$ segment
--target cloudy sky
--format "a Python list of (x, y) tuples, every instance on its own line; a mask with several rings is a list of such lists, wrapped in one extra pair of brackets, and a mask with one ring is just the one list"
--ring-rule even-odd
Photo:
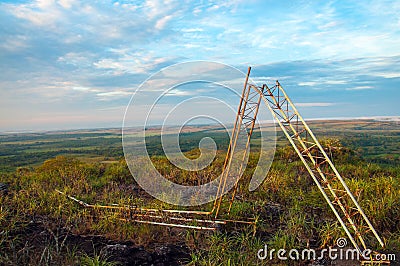
[[(252, 75), (255, 80), (269, 84), (278, 78), (306, 118), (399, 116), (400, 76), (400, 1), (192, 1), (111, 1), (39, 0), (35, 1), (0, 1), (0, 131), (64, 129), (71, 128), (117, 127), (121, 125), (125, 109), (133, 92), (152, 74), (169, 65), (194, 60), (209, 60), (231, 65), (245, 72), (249, 64), (253, 67)], [(170, 105), (188, 93), (175, 93)], [(204, 94), (204, 90), (196, 89), (198, 95)]]

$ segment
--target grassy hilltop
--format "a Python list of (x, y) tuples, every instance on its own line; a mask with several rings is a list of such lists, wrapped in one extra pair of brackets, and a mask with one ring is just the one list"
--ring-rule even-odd
[[(155, 200), (141, 190), (130, 173), (124, 160), (120, 129), (104, 129), (38, 133), (0, 134), (0, 183), (6, 183), (9, 191), (0, 193), (0, 265), (11, 265), (125, 265), (177, 265), (181, 264), (202, 265), (272, 265), (267, 261), (261, 262), (256, 258), (257, 251), (265, 245), (275, 248), (299, 248), (312, 247), (317, 249), (334, 245), (337, 238), (346, 236), (308, 174), (282, 134), (277, 130), (278, 144), (274, 161), (262, 185), (254, 192), (249, 192), (246, 184), (241, 184), (230, 218), (258, 220), (256, 233), (252, 226), (230, 227), (214, 232), (205, 232), (118, 221), (112, 214), (106, 216), (98, 211), (90, 213), (74, 202), (56, 193), (56, 188), (74, 195), (78, 198), (91, 203), (148, 206), (159, 208), (177, 208)], [(333, 161), (369, 218), (386, 243), (385, 252), (396, 253), (400, 259), (400, 127), (398, 122), (363, 120), (353, 121), (312, 121), (308, 124), (323, 143), (329, 141), (342, 148), (333, 151)], [(199, 155), (198, 144), (200, 139), (206, 136), (214, 137), (219, 149), (214, 163), (197, 174), (186, 171), (179, 171), (164, 157), (160, 144), (160, 137), (155, 133), (148, 137), (147, 148), (157, 169), (170, 179), (183, 184), (196, 183), (199, 178), (212, 178), (221, 174), (224, 157), (229, 140), (226, 133), (214, 127), (197, 126), (182, 135), (180, 141), (181, 149), (189, 157), (195, 158)], [(243, 180), (249, 180), (259, 154), (252, 152)], [(293, 265), (308, 265), (312, 262), (301, 261)], [(227, 207), (228, 202), (224, 199), (222, 207)], [(372, 242), (373, 247), (378, 248), (377, 243)], [(133, 129), (131, 135), (136, 137)]]

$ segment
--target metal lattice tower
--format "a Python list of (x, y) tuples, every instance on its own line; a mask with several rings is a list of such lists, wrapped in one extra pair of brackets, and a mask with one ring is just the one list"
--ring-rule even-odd
[[(217, 220), (220, 213), (223, 196), (227, 191), (226, 185), (228, 179), (235, 181), (229, 201), (229, 207), (226, 213), (229, 215), (238, 187), (242, 172), (246, 166), (246, 160), (250, 150), (250, 142), (257, 119), (259, 109), (262, 99), (270, 111), (299, 157), (351, 242), (360, 255), (368, 248), (368, 240), (374, 239), (384, 248), (384, 243), (367, 217), (324, 149), (298, 111), (278, 81), (271, 88), (266, 85), (259, 86), (249, 83), (249, 79), (251, 68), (249, 67), (239, 105), (234, 126), (224, 164), (223, 171), (211, 211), (173, 210), (141, 208), (137, 206), (95, 205), (88, 204), (71, 196), (66, 196), (86, 208), (96, 210), (110, 210), (117, 213), (120, 220), (201, 230), (216, 230), (218, 226), (231, 222), (250, 224), (256, 224), (252, 221)], [(237, 140), (243, 131), (246, 135), (246, 142), (244, 151), (239, 151), (241, 160), (238, 165), (232, 166), (233, 157), (237, 149)], [(372, 258), (368, 263), (374, 264)], [(66, 194), (57, 190), (61, 194)]]
[(324, 149), (299, 113), (294, 105), (278, 81), (271, 88), (264, 84), (260, 87), (252, 84), (246, 83), (247, 87), (252, 88), (258, 92), (278, 123), (280, 127), (301, 160), (326, 201), (353, 245), (360, 254), (369, 247), (367, 245), (367, 240), (373, 238), (377, 240), (382, 247), (384, 247), (384, 243), (374, 228), (340, 174), (334, 165)]
[[(221, 207), (222, 197), (226, 192), (226, 181), (230, 178), (234, 178), (235, 182), (232, 192), (228, 213), (229, 213), (237, 191), (240, 178), (240, 174), (246, 166), (246, 159), (250, 150), (250, 142), (256, 121), (261, 100), (263, 96), (258, 91), (258, 89), (251, 86), (247, 86), (251, 68), (249, 68), (246, 78), (245, 83), (240, 101), (236, 118), (233, 130), (223, 168), (223, 175), (220, 182), (214, 203), (215, 214), (215, 218), (217, 218)], [(237, 171), (231, 172), (231, 168), (234, 152), (235, 154), (236, 144), (241, 130), (245, 130), (247, 137), (244, 151), (240, 162)], [(261, 87), (261, 92), (264, 90)]]

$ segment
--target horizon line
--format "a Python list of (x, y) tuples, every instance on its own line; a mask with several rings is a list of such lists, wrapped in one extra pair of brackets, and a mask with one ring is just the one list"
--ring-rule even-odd
[[(0, 130), (0, 134), (25, 134), (32, 133), (30, 134), (39, 133), (45, 133), (66, 132), (73, 131), (96, 130), (122, 130), (124, 126), (117, 127), (109, 126), (111, 127), (103, 126), (101, 127), (86, 127), (88, 128), (80, 127), (74, 127), (62, 129), (53, 129), (37, 130), (33, 129), (13, 130)], [(345, 120), (343, 121), (352, 120), (366, 120), (381, 121), (400, 122), (400, 115), (395, 116), (372, 116), (350, 117), (340, 117), (318, 118), (313, 118), (303, 119), (306, 121), (336, 121)], [(187, 126), (197, 126), (218, 125), (218, 123), (210, 123), (208, 124), (201, 123), (197, 124), (190, 124)], [(146, 127), (159, 127), (164, 126), (161, 124), (153, 124)], [(275, 123), (275, 120), (269, 120), (267, 121), (261, 121), (261, 123)], [(138, 125), (139, 126), (125, 127), (131, 129), (140, 128), (144, 126)], [(181, 125), (170, 124), (169, 127), (180, 127)], [(232, 122), (227, 124), (233, 124)]]

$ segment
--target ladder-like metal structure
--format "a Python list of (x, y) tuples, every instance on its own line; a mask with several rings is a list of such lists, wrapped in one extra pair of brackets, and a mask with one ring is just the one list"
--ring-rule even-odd
[(268, 105), (282, 130), (301, 160), (323, 196), (334, 213), (339, 222), (354, 246), (360, 253), (367, 248), (366, 241), (368, 234), (372, 234), (383, 248), (384, 244), (352, 193), (330, 159), (325, 150), (321, 145), (299, 113), (279, 83), (278, 81), (275, 86), (270, 88), (263, 84), (265, 90), (263, 99)]
[[(246, 166), (246, 160), (250, 151), (250, 142), (256, 121), (261, 100), (263, 96), (253, 87), (247, 86), (250, 73), (250, 67), (247, 74), (240, 101), (235, 122), (223, 167), (223, 171), (218, 185), (218, 189), (211, 210), (207, 211), (201, 210), (179, 210), (157, 209), (144, 208), (136, 206), (103, 205), (86, 203), (57, 189), (57, 192), (64, 195), (82, 206), (95, 212), (106, 212), (112, 215), (119, 220), (158, 225), (201, 230), (208, 230), (213, 231), (228, 223), (234, 223), (255, 226), (255, 221), (251, 220), (246, 221), (225, 219), (220, 219), (221, 213), (221, 205), (223, 200), (223, 196), (227, 193), (227, 180), (234, 181), (231, 200), (230, 199), (228, 214), (232, 206), (238, 186), (241, 175)], [(237, 144), (240, 135), (245, 137), (246, 142), (244, 146), (238, 149)], [(238, 152), (240, 156), (235, 156)]]
[[(108, 206), (88, 204), (68, 195), (66, 196), (88, 209), (101, 210), (110, 210), (116, 214), (119, 220), (202, 230), (215, 230), (221, 225), (231, 222), (254, 225), (255, 221), (240, 221), (225, 219), (219, 219), (224, 196), (227, 192), (227, 180), (234, 180), (234, 184), (229, 201), (229, 206), (225, 214), (229, 214), (237, 192), (240, 179), (245, 167), (250, 150), (250, 141), (254, 130), (261, 101), (265, 103), (302, 162), (348, 237), (355, 249), (361, 254), (367, 249), (369, 241), (375, 240), (384, 248), (384, 243), (376, 231), (326, 152), (296, 108), (278, 81), (271, 88), (266, 85), (259, 86), (249, 83), (249, 79), (251, 68), (249, 67), (245, 81), (226, 157), (224, 162), (223, 171), (211, 211), (175, 210), (163, 210), (144, 208), (140, 208), (136, 206), (120, 206), (112, 205)], [(240, 134), (246, 134), (246, 143), (243, 150), (237, 151), (237, 143)], [(240, 152), (240, 161), (233, 164), (235, 152)], [(66, 193), (56, 190), (62, 194)]]
[[(250, 143), (254, 128), (257, 118), (258, 112), (263, 95), (259, 93), (259, 90), (251, 86), (247, 86), (251, 68), (249, 68), (247, 73), (245, 82), (237, 113), (236, 118), (231, 137), (223, 168), (222, 178), (221, 178), (215, 199), (213, 210), (215, 209), (215, 218), (218, 217), (223, 197), (227, 193), (226, 188), (226, 183), (229, 178), (233, 178), (235, 182), (233, 189), (228, 211), (228, 213), (230, 212), (238, 187), (242, 171), (243, 171), (246, 166), (247, 157), (250, 151)], [(236, 144), (241, 130), (244, 130), (246, 135), (246, 142), (244, 150), (239, 152), (242, 152), (241, 160), (238, 165), (234, 165), (236, 169), (231, 169), (232, 166), (233, 156), (236, 151)], [(261, 92), (263, 92), (263, 88), (261, 88)]]
[(265, 84), (260, 87), (252, 84), (247, 84), (247, 86), (252, 88), (258, 92), (269, 109), (285, 135), (301, 160), (312, 178), (354, 247), (360, 254), (368, 248), (368, 240), (374, 239), (384, 248), (384, 243), (365, 214), (361, 207), (327, 154), (325, 150), (319, 142), (290, 99), (278, 81), (273, 87), (269, 87)]

